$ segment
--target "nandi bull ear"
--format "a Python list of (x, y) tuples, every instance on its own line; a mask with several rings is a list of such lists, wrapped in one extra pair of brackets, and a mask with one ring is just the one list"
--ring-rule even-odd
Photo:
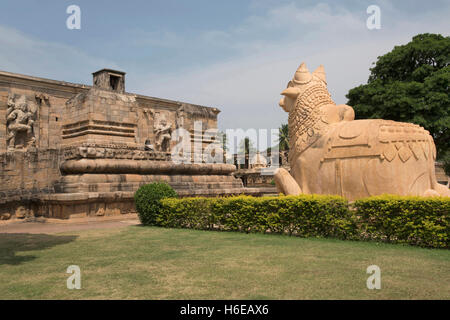
[(323, 65), (320, 65), (312, 74), (319, 79), (326, 85), (327, 84), (325, 71)]
[(300, 89), (296, 87), (290, 87), (281, 92), (281, 95), (292, 98), (296, 98), (300, 92)]

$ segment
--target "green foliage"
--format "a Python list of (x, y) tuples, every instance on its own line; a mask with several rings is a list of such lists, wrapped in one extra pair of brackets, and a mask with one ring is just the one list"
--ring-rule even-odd
[(450, 97), (449, 93), (450, 73), (450, 37), (446, 37), (436, 34), (418, 34), (408, 44), (394, 47), (392, 51), (380, 57), (373, 68), (367, 84), (351, 89), (347, 95), (348, 100), (347, 104), (354, 107), (357, 118), (380, 118), (419, 124), (428, 130), (434, 138), (439, 158), (445, 151), (450, 150)]
[(136, 210), (137, 210), (139, 218), (142, 224), (147, 225), (155, 225), (155, 219), (160, 215), (161, 205), (160, 200), (166, 198), (175, 198), (179, 196), (171, 186), (164, 182), (156, 182), (141, 186), (136, 192), (134, 196)]
[(227, 139), (227, 134), (225, 132), (221, 131), (219, 131), (218, 136), (221, 142), (221, 146), (224, 152), (228, 151), (227, 141), (228, 137)]
[(449, 150), (445, 152), (441, 159), (442, 159), (443, 163), (444, 171), (447, 176), (450, 176), (450, 150)]
[(278, 143), (279, 141), (279, 151), (285, 151), (289, 150), (289, 129), (288, 124), (282, 124), (280, 128), (279, 126), (279, 138)]
[(238, 149), (238, 153), (243, 155), (252, 154), (256, 153), (257, 150), (252, 141), (249, 137), (246, 137), (240, 141)]
[(392, 242), (407, 243), (420, 246), (448, 248), (450, 244), (450, 198), (442, 197), (431, 198), (417, 197), (404, 197), (388, 195), (384, 195), (359, 200), (355, 201), (354, 205), (359, 219), (358, 224), (361, 239), (379, 240), (387, 242)]
[(341, 239), (364, 240), (405, 243), (426, 247), (450, 248), (450, 198), (407, 197), (384, 195), (357, 200), (351, 206), (343, 197), (319, 195), (301, 195), (295, 196), (261, 197), (242, 196), (219, 198), (186, 198), (178, 199), (172, 198), (160, 200), (161, 207), (155, 221), (155, 225), (163, 227), (208, 230), (235, 231), (249, 233), (266, 233), (285, 234), (303, 237), (331, 237)]
[(240, 196), (223, 198), (199, 198), (165, 199), (161, 201), (162, 205), (161, 213), (156, 220), (156, 225), (167, 227), (176, 227), (209, 230), (216, 229), (226, 231), (254, 232), (267, 233), (265, 232), (294, 235), (305, 237), (334, 237), (342, 239), (354, 238), (355, 225), (348, 209), (347, 201), (340, 197), (336, 196), (308, 195), (295, 196), (263, 197)]

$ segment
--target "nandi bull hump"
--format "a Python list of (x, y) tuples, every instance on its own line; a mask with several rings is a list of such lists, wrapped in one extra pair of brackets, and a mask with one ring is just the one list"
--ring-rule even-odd
[(434, 170), (434, 162), (436, 158), (436, 149), (432, 138), (426, 130), (418, 125), (379, 119), (355, 120), (354, 109), (346, 105), (336, 105), (329, 94), (323, 65), (311, 74), (303, 63), (297, 70), (293, 78), (282, 93), (283, 97), (279, 104), (289, 115), (289, 152), (290, 172), (280, 168), (275, 175), (275, 181), (279, 192), (287, 194), (312, 193), (342, 195), (352, 200), (367, 196), (386, 193), (403, 195), (450, 196), (448, 188), (437, 183)]

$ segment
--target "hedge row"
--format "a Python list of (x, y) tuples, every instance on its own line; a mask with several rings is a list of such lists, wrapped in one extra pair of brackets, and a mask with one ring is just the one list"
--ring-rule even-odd
[(358, 222), (359, 235), (361, 239), (379, 240), (387, 242), (392, 242), (407, 243), (427, 247), (431, 247), (450, 248), (450, 198), (438, 197), (434, 198), (426, 197), (406, 197), (383, 195), (357, 200), (353, 205)]
[(202, 229), (203, 230), (211, 230), (215, 229), (227, 231), (283, 233), (305, 237), (318, 236), (345, 239), (354, 237), (356, 228), (351, 216), (346, 199), (336, 196), (303, 195), (297, 196), (262, 197), (241, 196), (222, 198), (185, 198), (179, 199), (169, 198), (161, 200), (162, 208), (156, 220), (156, 225), (165, 227)]
[(168, 198), (166, 189), (164, 195), (158, 201), (158, 206), (138, 206), (142, 208), (152, 209), (152, 213), (139, 213), (140, 217), (153, 217), (142, 223), (164, 227), (214, 230), (286, 234), (304, 237), (330, 237), (342, 239), (363, 240), (404, 243), (426, 247), (450, 248), (450, 198), (439, 197), (435, 198), (390, 196), (386, 195), (361, 199), (349, 204), (344, 198), (337, 196), (311, 195), (267, 197), (242, 196), (218, 198)]

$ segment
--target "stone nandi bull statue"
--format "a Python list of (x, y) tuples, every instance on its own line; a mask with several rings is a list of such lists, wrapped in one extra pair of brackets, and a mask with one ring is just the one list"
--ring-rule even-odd
[(378, 119), (368, 120), (354, 120), (355, 114), (352, 107), (345, 105), (337, 105), (333, 102), (327, 89), (326, 76), (322, 65), (311, 74), (303, 62), (296, 72), (293, 79), (282, 93), (283, 97), (279, 104), (289, 115), (288, 123), (290, 151), (289, 150), (290, 173), (281, 168), (275, 172), (275, 181), (278, 191), (288, 195), (293, 194), (337, 194), (352, 200), (368, 196), (384, 194), (435, 196), (450, 196), (449, 188), (436, 182), (435, 167), (436, 149), (432, 138), (428, 132), (418, 125)]

